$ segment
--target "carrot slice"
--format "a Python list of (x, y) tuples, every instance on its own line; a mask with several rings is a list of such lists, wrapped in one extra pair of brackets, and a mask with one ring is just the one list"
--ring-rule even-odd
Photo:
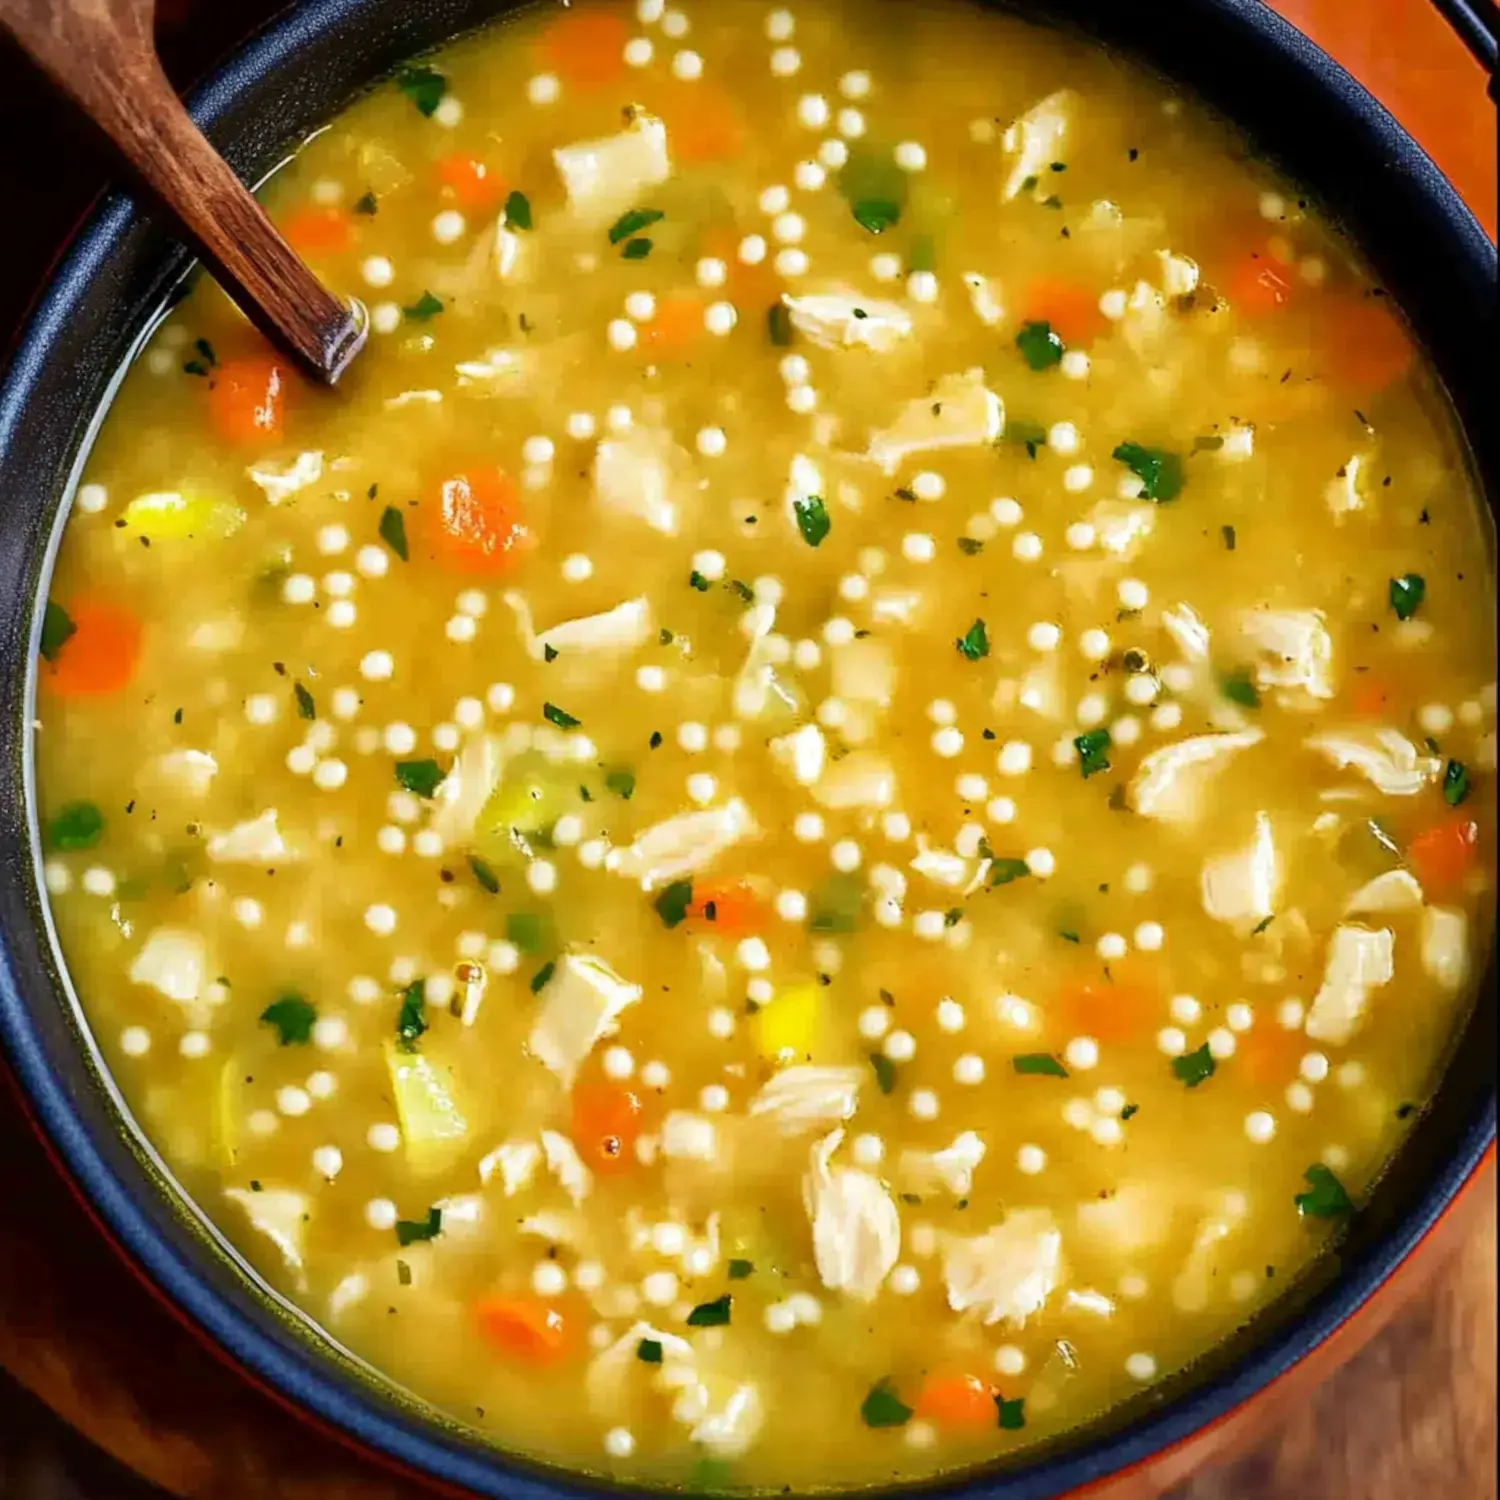
[(576, 1345), (576, 1334), (571, 1322), (562, 1310), (554, 1304), (537, 1298), (491, 1295), (475, 1303), (474, 1314), (481, 1335), (497, 1350), (536, 1365), (552, 1365), (567, 1357)]
[(667, 125), (674, 159), (683, 164), (729, 161), (739, 155), (745, 144), (747, 133), (743, 116), (733, 96), (699, 79), (689, 84), (666, 85), (654, 98), (657, 112)]
[(1383, 389), (1404, 373), (1415, 356), (1410, 336), (1382, 297), (1330, 293), (1321, 304), (1319, 321), (1334, 379), (1356, 391), (1372, 393)]
[(1389, 682), (1379, 678), (1367, 676), (1359, 680), (1353, 690), (1351, 704), (1354, 713), (1362, 718), (1383, 718), (1389, 716), (1389, 709), (1395, 698), (1395, 690)]
[(658, 303), (654, 316), (643, 330), (645, 346), (660, 359), (685, 359), (703, 342), (706, 331), (704, 321), (705, 304), (702, 298), (689, 294), (681, 293), (667, 296)]
[(629, 29), (624, 19), (611, 11), (587, 8), (570, 10), (548, 28), (541, 39), (541, 51), (547, 65), (566, 82), (586, 87), (599, 86), (618, 81), (625, 73), (624, 49), (629, 37)]
[(520, 495), (514, 481), (500, 470), (477, 467), (442, 480), (430, 541), (433, 555), (445, 566), (458, 573), (492, 576), (508, 573), (520, 552), (532, 543), (531, 533), (521, 520)]
[(1425, 891), (1430, 895), (1451, 893), (1458, 889), (1477, 861), (1479, 828), (1476, 822), (1456, 815), (1412, 837), (1407, 848), (1407, 855)]
[(1289, 270), (1275, 261), (1267, 254), (1254, 253), (1236, 263), (1230, 272), (1226, 291), (1231, 305), (1246, 317), (1260, 318), (1280, 310), (1291, 299), (1292, 289)]
[(1075, 282), (1054, 276), (1043, 276), (1034, 279), (1026, 289), (1021, 301), (1021, 322), (1046, 321), (1067, 345), (1085, 345), (1093, 341), (1105, 327), (1107, 320), (1099, 309), (1097, 292)]
[(140, 653), (142, 630), (140, 619), (121, 606), (104, 600), (87, 600), (67, 607), (74, 629), (57, 652), (54, 663), (42, 665), (42, 679), (53, 691), (64, 697), (97, 696), (114, 693), (127, 685), (134, 675)]
[(1134, 978), (1115, 973), (1113, 981), (1091, 977), (1079, 979), (1064, 987), (1058, 995), (1054, 1011), (1070, 1035), (1089, 1035), (1101, 1041), (1127, 1040), (1145, 1034), (1159, 1006), (1159, 998), (1151, 986)]
[(616, 1174), (632, 1170), (637, 1163), (635, 1145), (642, 1128), (640, 1099), (635, 1092), (616, 1083), (600, 1081), (575, 1085), (572, 1097), (572, 1136), (582, 1158), (594, 1171), (604, 1174)]
[(347, 251), (353, 243), (353, 226), (349, 215), (341, 209), (331, 206), (305, 205), (292, 213), (281, 225), (283, 235), (294, 248), (304, 255), (330, 255)]
[(471, 210), (482, 210), (494, 206), (505, 193), (506, 185), (482, 160), (467, 153), (456, 152), (440, 159), (435, 166), (435, 172), (440, 186), (449, 191), (462, 206)]
[(268, 440), (281, 435), (284, 419), (284, 396), (287, 380), (282, 366), (272, 358), (253, 356), (226, 362), (214, 372), (208, 396), (211, 419), (219, 435), (231, 443), (240, 444)]
[(993, 1388), (976, 1376), (967, 1374), (928, 1377), (917, 1399), (915, 1410), (918, 1416), (931, 1421), (944, 1429), (993, 1427), (998, 1419)]
[(741, 935), (764, 931), (769, 924), (770, 909), (747, 881), (721, 883), (706, 887), (695, 887), (694, 899), (688, 910), (689, 917), (711, 922), (715, 931), (726, 936)]

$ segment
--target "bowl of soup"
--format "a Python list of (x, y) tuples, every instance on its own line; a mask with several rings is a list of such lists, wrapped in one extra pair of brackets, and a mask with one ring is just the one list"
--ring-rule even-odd
[(294, 10), (204, 88), (195, 107), (300, 253), (369, 315), (370, 345), (334, 394), (313, 390), (123, 197), (105, 203), (48, 290), (0, 395), (6, 625), (3, 1000), (9, 1051), (44, 1130), (121, 1246), (208, 1336), (296, 1405), (419, 1474), (488, 1495), (625, 1487), (809, 1491), (931, 1482), (1039, 1497), (1117, 1475), (1254, 1397), (1355, 1313), (1436, 1221), (1493, 1142), (1495, 723), (1493, 433), (1474, 419), (1490, 362), (1494, 248), (1400, 130), (1321, 54), (1259, 9), (843, 3), (409, 7), (344, 0)]

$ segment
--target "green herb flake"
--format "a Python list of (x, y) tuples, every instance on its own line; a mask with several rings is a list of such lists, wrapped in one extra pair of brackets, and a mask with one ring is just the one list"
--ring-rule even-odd
[(1134, 1103), (1128, 1103), (1122, 1110), (1119, 1117), (1122, 1123), (1127, 1122), (1139, 1112), (1139, 1106)]
[(994, 1397), (997, 1412), (997, 1425), (1003, 1431), (1019, 1431), (1024, 1429), (1026, 1425), (1024, 1412), (1025, 1404), (1024, 1398), (1007, 1399), (997, 1393)]
[(1031, 369), (1038, 372), (1051, 368), (1060, 363), (1066, 347), (1060, 336), (1055, 333), (1049, 322), (1041, 319), (1024, 323), (1015, 339), (1016, 346)]
[(218, 362), (216, 352), (211, 342), (207, 338), (200, 337), (193, 340), (193, 346), (203, 360), (211, 367), (217, 366)]
[(498, 894), (501, 888), (499, 879), (491, 866), (480, 856), (471, 853), (468, 857), (469, 866), (478, 884), (490, 894)]
[(737, 1258), (729, 1260), (727, 1267), (728, 1279), (732, 1281), (748, 1279), (754, 1272), (754, 1264), (750, 1260)]
[(994, 887), (1008, 884), (1030, 875), (1029, 865), (1024, 859), (1009, 857), (992, 859), (988, 875), (988, 886)]
[(1224, 437), (1217, 435), (1203, 435), (1194, 438), (1192, 448), (1193, 453), (1217, 451), (1222, 449), (1224, 445)]
[(76, 632), (77, 626), (63, 607), (49, 600), (45, 607), (39, 645), (40, 654), (47, 662), (55, 662), (61, 649)]
[(795, 335), (789, 308), (783, 303), (779, 301), (769, 307), (767, 314), (767, 328), (771, 344), (776, 347), (788, 347), (793, 343)]
[(653, 903), (654, 908), (665, 926), (669, 929), (674, 928), (685, 919), (693, 897), (693, 886), (691, 880), (678, 880), (670, 883), (662, 890)]
[(712, 586), (711, 581), (696, 570), (692, 570), (689, 575), (689, 586), (699, 592), (708, 592)]
[(1074, 738), (1073, 745), (1079, 756), (1081, 773), (1084, 779), (1110, 769), (1108, 754), (1112, 741), (1108, 729), (1101, 727)]
[(894, 200), (881, 198), (862, 198), (852, 204), (852, 214), (858, 224), (872, 234), (878, 236), (898, 223), (901, 216), (901, 206)]
[(424, 799), (431, 799), (437, 788), (445, 778), (443, 771), (436, 761), (432, 759), (397, 761), (394, 766), (395, 778), (402, 788)]
[(621, 253), (624, 260), (629, 261), (639, 261), (649, 257), (654, 247), (651, 239), (643, 237), (629, 239), (624, 245)]
[(1123, 442), (1113, 450), (1112, 457), (1126, 466), (1143, 482), (1141, 497), (1154, 502), (1169, 502), (1181, 493), (1184, 483), (1184, 472), (1181, 457), (1163, 449), (1150, 448), (1134, 442)]
[(539, 994), (552, 978), (556, 967), (555, 962), (550, 961), (545, 964), (534, 974), (529, 982), (529, 988), (534, 995)]
[(1443, 779), (1443, 796), (1449, 806), (1457, 807), (1468, 797), (1470, 790), (1469, 774), (1463, 762), (1450, 758), (1447, 762)]
[(424, 117), (431, 117), (447, 93), (448, 83), (444, 75), (424, 66), (406, 68), (398, 76), (397, 85)]
[(660, 1365), (663, 1361), (663, 1346), (660, 1340), (642, 1338), (638, 1343), (636, 1351), (636, 1358), (643, 1363)]
[(403, 1260), (397, 1259), (396, 1268), (398, 1284), (402, 1286), (411, 1286), (413, 1278), (409, 1264)]
[(506, 937), (516, 948), (525, 953), (532, 954), (540, 952), (547, 940), (547, 925), (539, 914), (532, 913), (510, 913), (506, 919)]
[(581, 720), (547, 701), (542, 710), (544, 719), (563, 730), (571, 730), (580, 727)]
[(804, 541), (811, 547), (817, 548), (831, 531), (831, 521), (822, 497), (817, 496), (794, 500), (793, 507), (798, 527)]
[(1023, 419), (1013, 421), (1008, 421), (1002, 441), (1022, 445), (1026, 448), (1028, 457), (1034, 460), (1038, 451), (1046, 444), (1046, 429), (1040, 424)]
[(1068, 1071), (1058, 1058), (1049, 1053), (1022, 1054), (1012, 1058), (1015, 1073), (1025, 1076), (1045, 1076), (1065, 1079), (1069, 1077)]
[(398, 1220), (395, 1227), (398, 1244), (403, 1247), (420, 1242), (432, 1240), (441, 1233), (442, 1217), (442, 1210), (436, 1207), (430, 1207), (424, 1219), (417, 1221)]
[(1391, 578), (1389, 586), (1389, 602), (1398, 619), (1404, 621), (1411, 619), (1424, 601), (1426, 588), (1425, 581), (1422, 576), (1409, 572), (1400, 578)]
[(1308, 1191), (1296, 1195), (1294, 1201), (1301, 1217), (1327, 1220), (1347, 1216), (1353, 1211), (1353, 1204), (1338, 1177), (1322, 1163), (1315, 1163), (1307, 1168), (1303, 1175), (1309, 1186)]
[(1246, 708), (1258, 708), (1261, 704), (1260, 694), (1248, 669), (1240, 668), (1223, 676), (1220, 683), (1221, 691), (1227, 699)]
[(976, 619), (966, 633), (955, 641), (956, 648), (961, 655), (971, 662), (982, 660), (989, 655), (990, 645), (984, 620)]
[(76, 801), (65, 804), (49, 821), (46, 828), (46, 843), (48, 848), (58, 852), (75, 852), (93, 848), (101, 839), (106, 821), (97, 806), (89, 801)]
[(645, 208), (629, 210), (618, 218), (608, 231), (608, 237), (611, 244), (618, 244), (635, 236), (638, 232), (663, 219), (664, 213), (656, 209)]
[(283, 1046), (309, 1044), (317, 1015), (316, 1007), (299, 994), (288, 992), (277, 999), (261, 1013), (259, 1020), (276, 1030), (279, 1044)]
[(533, 220), (531, 206), (526, 195), (515, 189), (508, 196), (504, 205), (505, 222), (507, 226), (524, 231), (530, 231), (533, 227)]
[(975, 556), (982, 552), (984, 543), (977, 539), (969, 537), (959, 537), (956, 542), (961, 553), (967, 556)]
[(1227, 550), (1232, 552), (1236, 550), (1237, 540), (1236, 530), (1234, 526), (1226, 524), (1221, 527), (1221, 534), (1224, 546)]
[(301, 682), (294, 684), (294, 696), (299, 717), (311, 721), (316, 720), (317, 715), (315, 701), (312, 694)]
[(732, 1296), (727, 1293), (718, 1298), (695, 1306), (686, 1318), (687, 1326), (696, 1328), (725, 1326), (731, 1322)]
[(405, 529), (404, 516), (400, 510), (392, 506), (388, 506), (383, 510), (378, 527), (379, 535), (393, 553), (402, 561), (409, 561), (409, 551)]
[(209, 370), (205, 363), (196, 359), (191, 359), (183, 362), (182, 369), (184, 373), (201, 378), (207, 377)]
[(410, 321), (426, 322), (444, 311), (443, 301), (425, 289), (422, 295), (414, 304), (402, 308), (404, 316)]
[(1251, 936), (1257, 936), (1265, 932), (1275, 919), (1274, 914), (1267, 916), (1257, 923), (1251, 932)]
[(1199, 1049), (1170, 1060), (1173, 1075), (1189, 1088), (1195, 1088), (1215, 1074), (1216, 1062), (1206, 1041)]
[(425, 981), (417, 978), (406, 986), (402, 994), (396, 1025), (396, 1030), (401, 1050), (414, 1053), (418, 1039), (429, 1029), (425, 1016)]
[(860, 1408), (861, 1416), (866, 1425), (873, 1429), (904, 1427), (913, 1415), (913, 1409), (901, 1401), (889, 1378), (879, 1382), (869, 1391)]
[(896, 1064), (882, 1052), (870, 1053), (870, 1061), (879, 1087), (882, 1093), (888, 1095), (894, 1091), (898, 1077)]
[(373, 191), (367, 191), (353, 204), (353, 213), (363, 216), (374, 216), (378, 210), (378, 204), (376, 196)]

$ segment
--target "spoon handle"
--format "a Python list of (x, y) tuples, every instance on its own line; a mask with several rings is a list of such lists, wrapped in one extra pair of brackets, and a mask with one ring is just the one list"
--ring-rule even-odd
[(275, 228), (259, 204), (192, 121), (161, 68), (152, 36), (153, 0), (0, 0), (0, 20), (34, 61), (107, 136), (247, 317), (315, 378), (332, 385), (365, 342), (364, 319), (325, 288)]

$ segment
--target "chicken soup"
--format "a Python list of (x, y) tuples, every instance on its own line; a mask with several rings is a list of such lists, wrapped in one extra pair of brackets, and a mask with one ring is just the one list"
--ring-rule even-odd
[(46, 887), (74, 984), (128, 1104), (182, 1183), (269, 1284), (396, 1383), (509, 1447), (579, 1470), (704, 1487), (857, 1486), (1014, 1456), (1137, 1398), (1203, 1356), (1308, 1272), (1358, 1206), (1431, 1092), (1477, 986), (1492, 927), (1496, 702), (1490, 533), (1450, 409), (1389, 299), (1334, 227), (1190, 96), (1077, 38), (959, 5), (642, 1), (633, 8), (546, 6), (404, 69), (312, 139), (264, 190), (275, 219), (330, 286), (367, 304), (371, 342), (335, 395), (307, 387), (204, 279), (169, 310), (127, 374), (82, 472), (41, 628), (36, 744)]

